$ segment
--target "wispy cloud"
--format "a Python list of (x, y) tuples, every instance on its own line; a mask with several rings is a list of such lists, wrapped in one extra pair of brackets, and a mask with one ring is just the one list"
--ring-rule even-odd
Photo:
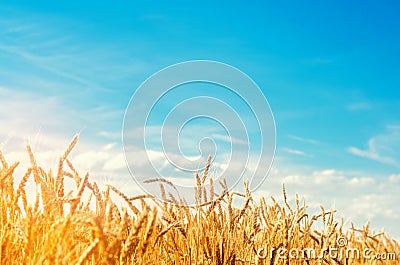
[(282, 147), (282, 150), (288, 153), (301, 156), (309, 157), (313, 157), (314, 156), (306, 153), (306, 152), (299, 150), (288, 148), (284, 147), (283, 149)]
[(304, 142), (312, 144), (320, 144), (320, 142), (316, 140), (308, 138), (304, 138), (299, 136), (293, 135), (289, 135), (288, 137), (295, 140), (302, 142)]
[(112, 139), (116, 140), (116, 139), (120, 140), (122, 136), (122, 135), (121, 131), (106, 131), (102, 130), (98, 132), (97, 135), (108, 139)]
[(367, 158), (373, 160), (383, 163), (388, 164), (395, 164), (395, 160), (393, 158), (385, 156), (380, 155), (376, 149), (373, 143), (374, 142), (370, 140), (368, 146), (369, 144), (369, 149), (365, 150), (362, 150), (358, 148), (354, 147), (349, 147), (347, 151), (354, 155)]
[(244, 140), (233, 137), (232, 137), (225, 135), (217, 134), (213, 134), (212, 137), (216, 139), (222, 140), (222, 141), (230, 143), (234, 143), (244, 145), (248, 144), (248, 142)]
[(378, 162), (395, 166), (399, 168), (400, 151), (399, 153), (400, 143), (400, 125), (389, 125), (383, 133), (375, 136), (369, 139), (367, 145), (367, 149), (362, 149), (352, 146), (348, 147), (348, 152), (354, 155), (370, 159)]
[[(51, 55), (41, 56), (29, 51), (22, 46), (15, 46), (0, 45), (0, 51), (8, 53), (21, 58), (27, 61), (32, 64), (36, 67), (39, 68), (66, 80), (71, 81), (75, 83), (84, 87), (88, 87), (100, 89), (104, 91), (108, 91), (107, 89), (98, 84), (92, 80), (83, 77), (75, 70), (80, 69), (69, 65), (65, 65), (74, 57), (70, 55)], [(62, 47), (58, 46), (58, 49), (61, 54), (62, 51)], [(57, 49), (57, 47), (53, 47), (53, 49)]]
[[(132, 74), (138, 74), (148, 67), (148, 63), (136, 57), (134, 59), (120, 52), (121, 49), (115, 48), (120, 43), (92, 43), (91, 39), (87, 38), (77, 31), (73, 31), (68, 27), (77, 22), (51, 18), (45, 16), (36, 18), (34, 23), (17, 20), (2, 22), (0, 18), (0, 37), (2, 41), (0, 45), (0, 54), (3, 60), (0, 70), (8, 71), (10, 75), (2, 75), (3, 83), (11, 80), (14, 84), (20, 80), (19, 76), (24, 76), (25, 83), (38, 83), (51, 84), (52, 88), (56, 87), (64, 92), (71, 91), (78, 93), (105, 93), (110, 94), (115, 93), (115, 88), (108, 87), (109, 83), (123, 82), (130, 78)], [(24, 15), (30, 18), (30, 13)], [(41, 91), (47, 86), (41, 86)], [(24, 61), (23, 66), (20, 61)]]

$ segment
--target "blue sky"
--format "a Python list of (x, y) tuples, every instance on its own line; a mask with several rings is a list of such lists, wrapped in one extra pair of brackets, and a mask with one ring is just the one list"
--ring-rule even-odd
[(370, 1), (310, 1), (307, 5), (300, 3), (249, 3), (230, 1), (191, 3), (187, 1), (169, 2), (140, 2), (70, 1), (59, 3), (48, 1), (3, 1), (0, 5), (0, 146), (13, 157), (22, 156), (25, 142), (35, 143), (37, 152), (51, 157), (49, 150), (61, 150), (76, 132), (81, 132), (81, 139), (75, 159), (83, 170), (91, 169), (93, 177), (125, 176), (127, 170), (121, 162), (121, 130), (124, 112), (135, 89), (148, 77), (164, 67), (187, 60), (205, 59), (219, 61), (235, 66), (250, 76), (259, 86), (268, 100), (275, 118), (277, 134), (276, 157), (270, 178), (259, 192), (279, 194), (279, 184), (286, 182), (289, 192), (303, 194), (310, 203), (323, 203), (343, 208), (344, 214), (355, 221), (371, 219), (378, 228), (383, 227), (400, 237), (400, 230), (394, 225), (400, 221), (398, 205), (400, 182), (400, 59), (400, 20), (398, 16), (400, 5), (397, 1), (374, 2)]

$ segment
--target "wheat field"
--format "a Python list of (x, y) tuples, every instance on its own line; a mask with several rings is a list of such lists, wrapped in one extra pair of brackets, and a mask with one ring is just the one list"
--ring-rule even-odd
[[(189, 207), (184, 202), (165, 192), (164, 185), (174, 185), (163, 179), (148, 180), (159, 184), (164, 199), (162, 203), (149, 194), (130, 196), (109, 185), (103, 190), (86, 175), (79, 174), (68, 157), (78, 140), (76, 136), (59, 160), (58, 167), (55, 171), (45, 171), (36, 161), (31, 148), (27, 146), (30, 164), (19, 183), (15, 183), (14, 172), (19, 162), (9, 164), (1, 153), (0, 185), (1, 199), (0, 240), (0, 264), (180, 264), (341, 264), (399, 264), (400, 245), (384, 233), (374, 233), (367, 224), (361, 228), (344, 229), (343, 219), (336, 220), (334, 210), (326, 210), (321, 206), (320, 214), (308, 215), (306, 205), (296, 196), (295, 205), (291, 206), (287, 201), (285, 189), (283, 185), (283, 203), (279, 204), (274, 198), (254, 200), (245, 183), (245, 194), (228, 191), (225, 181), (215, 183), (208, 176), (209, 162), (201, 175), (196, 174), (194, 181), (196, 185), (195, 193), (197, 204)], [(26, 184), (28, 180), (33, 180), (36, 186), (35, 199), (28, 199)], [(66, 192), (65, 183), (68, 179), (76, 184), (73, 192)], [(225, 192), (214, 194), (213, 185), (220, 185)], [(113, 196), (122, 197), (123, 205), (114, 201)], [(241, 201), (242, 205), (237, 207), (233, 200)], [(204, 190), (205, 183), (211, 184), (209, 190)], [(318, 222), (320, 229), (314, 229)], [(367, 248), (369, 255), (363, 255)]]

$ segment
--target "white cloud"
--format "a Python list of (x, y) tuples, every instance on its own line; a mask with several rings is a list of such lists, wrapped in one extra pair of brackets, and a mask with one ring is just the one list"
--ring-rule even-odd
[(400, 183), (400, 174), (394, 175), (396, 174), (393, 174), (389, 176), (389, 182), (394, 184), (396, 183)]
[(284, 147), (286, 148), (282, 148), (282, 150), (288, 153), (296, 155), (309, 157), (313, 157), (313, 155), (308, 154), (303, 151), (289, 148)]
[(293, 184), (301, 186), (306, 185), (308, 183), (309, 179), (299, 175), (288, 175), (283, 178), (282, 182), (286, 184)]
[[(90, 115), (85, 111), (79, 111), (71, 109), (58, 97), (42, 95), (38, 93), (19, 90), (5, 87), (0, 87), (0, 122), (1, 126), (0, 137), (0, 147), (9, 162), (20, 161), (20, 165), (17, 169), (15, 175), (17, 181), (23, 176), (24, 172), (29, 166), (29, 160), (25, 145), (30, 144), (37, 160), (38, 164), (46, 170), (50, 169), (57, 170), (58, 159), (62, 154), (74, 135), (86, 127), (97, 127), (97, 121), (102, 119), (103, 112), (107, 116), (107, 109)], [(81, 138), (77, 146), (70, 155), (70, 159), (81, 175), (90, 170), (90, 180), (100, 181), (107, 175), (119, 174), (121, 178), (134, 184), (125, 165), (125, 161), (122, 157), (122, 147), (116, 142), (102, 142), (100, 137), (90, 137), (89, 132), (80, 133)]]
[(124, 155), (121, 153), (117, 155), (110, 158), (105, 161), (103, 168), (105, 170), (111, 172), (123, 169), (126, 169), (127, 167)]
[[(271, 173), (262, 187), (255, 192), (255, 197), (264, 196), (268, 198), (271, 194), (281, 200), (281, 184), (285, 183), (289, 201), (293, 204), (295, 192), (306, 198), (306, 202), (310, 207), (311, 212), (318, 211), (318, 205), (322, 204), (327, 210), (331, 207), (339, 210), (337, 217), (344, 216), (352, 220), (359, 226), (364, 224), (367, 220), (371, 220), (371, 226), (379, 230), (383, 225), (388, 232), (395, 236), (400, 236), (400, 231), (396, 228), (400, 218), (398, 214), (399, 210), (397, 203), (400, 199), (398, 192), (400, 181), (399, 175), (393, 174), (385, 177), (377, 178), (357, 172), (350, 172), (334, 169), (325, 169), (306, 173), (293, 168), (276, 165), (272, 168)], [(91, 179), (101, 183), (111, 183), (130, 195), (142, 193), (127, 171), (123, 154), (119, 146), (113, 146), (105, 151), (103, 146), (97, 146), (96, 142), (85, 142), (81, 141), (71, 156), (71, 160), (77, 169), (82, 174), (89, 170)], [(39, 163), (47, 169), (47, 164), (55, 169), (57, 165), (57, 158), (68, 143), (69, 138), (61, 140), (58, 136), (46, 135), (46, 139), (50, 139), (50, 142), (60, 142), (57, 148), (52, 149), (39, 146), (34, 150)], [(145, 167), (146, 163), (140, 163), (148, 155), (154, 162), (156, 167), (164, 168), (167, 162), (162, 152), (149, 150), (135, 153), (136, 172), (144, 175), (150, 172)], [(175, 183), (182, 186), (188, 186), (193, 185), (194, 179), (190, 177), (183, 178), (176, 174), (172, 173), (168, 178)], [(9, 152), (5, 154), (9, 161), (22, 156), (27, 161), (28, 157), (24, 149), (17, 152)], [(224, 164), (212, 164), (215, 169), (222, 171)], [(242, 188), (242, 180), (236, 188), (239, 192)], [(25, 169), (29, 162), (25, 162), (20, 166)], [(184, 159), (180, 156), (173, 159)], [(238, 168), (237, 172), (242, 169)]]
[(395, 204), (393, 201), (394, 199), (393, 194), (380, 194), (373, 193), (364, 195), (352, 199), (348, 210), (352, 212), (354, 216), (358, 217), (362, 217), (370, 219), (381, 218), (396, 220), (400, 220), (400, 216), (399, 212), (396, 208)]
[(247, 141), (240, 139), (228, 136), (229, 135), (213, 134), (212, 137), (216, 139), (217, 139), (230, 143), (234, 143), (244, 145), (248, 145), (249, 143)]
[(305, 138), (294, 135), (289, 135), (289, 138), (302, 142), (304, 142), (312, 144), (320, 144), (320, 142), (316, 140), (308, 138)]
[(369, 149), (367, 150), (362, 150), (355, 147), (349, 147), (348, 150), (351, 154), (356, 155), (362, 157), (368, 158), (382, 163), (389, 164), (395, 164), (395, 160), (393, 158), (389, 157), (381, 156), (378, 152), (374, 146), (374, 145), (370, 140), (369, 145)]
[(121, 134), (122, 136), (121, 132), (113, 132), (105, 131), (101, 131), (97, 133), (97, 135), (103, 137), (111, 139), (121, 139)]
[(273, 196), (282, 202), (282, 196), (281, 187), (284, 182), (289, 202), (293, 205), (296, 192), (305, 199), (311, 213), (319, 212), (319, 205), (323, 205), (325, 209), (332, 208), (338, 210), (337, 218), (343, 217), (354, 222), (356, 226), (360, 227), (370, 219), (372, 229), (380, 230), (383, 226), (388, 233), (396, 238), (400, 238), (400, 231), (397, 225), (400, 221), (398, 201), (400, 201), (400, 195), (398, 191), (400, 187), (400, 177), (396, 174), (385, 176), (374, 176), (364, 172), (350, 171), (334, 169), (326, 169), (306, 172), (290, 167), (286, 167), (282, 165), (275, 165), (265, 183), (260, 189), (255, 192), (255, 198), (262, 196), (266, 197)]
[(367, 158), (373, 160), (386, 164), (393, 165), (397, 167), (399, 166), (400, 152), (400, 126), (396, 125), (388, 125), (384, 133), (377, 135), (369, 139), (368, 143), (368, 147), (366, 149), (362, 149), (352, 146), (348, 147), (348, 152), (354, 155)]
[(115, 143), (110, 143), (105, 145), (104, 147), (103, 145), (103, 150), (106, 151), (110, 150), (116, 146), (118, 144), (114, 142)]

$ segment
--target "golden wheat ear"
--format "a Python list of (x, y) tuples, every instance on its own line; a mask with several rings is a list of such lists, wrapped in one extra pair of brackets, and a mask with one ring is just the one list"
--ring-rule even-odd
[[(373, 232), (368, 221), (362, 228), (356, 228), (352, 222), (346, 231), (344, 219), (335, 220), (335, 210), (327, 210), (321, 205), (320, 211), (312, 215), (303, 200), (301, 203), (296, 193), (295, 207), (290, 205), (286, 188), (282, 184), (283, 202), (279, 203), (271, 196), (272, 204), (261, 198), (258, 203), (254, 201), (248, 186), (248, 180), (244, 182), (245, 193), (230, 191), (225, 180), (218, 181), (223, 191), (215, 194), (213, 178), (208, 177), (210, 166), (206, 166), (203, 175), (196, 174), (195, 181), (199, 191), (199, 201), (205, 201), (189, 208), (183, 198), (178, 198), (167, 189), (175, 185), (165, 179), (150, 179), (149, 182), (157, 182), (164, 190), (164, 197), (173, 203), (163, 205), (151, 195), (127, 194), (108, 184), (103, 191), (94, 181), (89, 182), (89, 174), (81, 177), (68, 158), (77, 142), (76, 136), (59, 159), (59, 176), (53, 178), (51, 171), (46, 171), (37, 164), (34, 154), (28, 145), (27, 150), (31, 163), (17, 188), (13, 188), (15, 169), (18, 163), (9, 164), (0, 151), (0, 178), (1, 182), (0, 197), (0, 264), (80, 264), (84, 265), (103, 264), (232, 264), (310, 264), (371, 265), (382, 264), (395, 265), (399, 264), (400, 244), (382, 231)], [(362, 258), (331, 257), (327, 254), (318, 259), (318, 254), (330, 247), (337, 248), (344, 242), (343, 252), (357, 247), (362, 250), (366, 247), (374, 253), (384, 253), (388, 259), (383, 262)], [(315, 249), (316, 257), (307, 252), (303, 258), (293, 260), (280, 258), (281, 249)], [(71, 191), (63, 195), (63, 187), (60, 181), (67, 177), (76, 182)], [(32, 183), (37, 189), (30, 199), (28, 190), (30, 177), (33, 177)], [(120, 205), (113, 201), (114, 193), (125, 200)], [(208, 179), (211, 189), (204, 191)], [(69, 208), (69, 211), (59, 211), (61, 207)], [(125, 202), (131, 207), (132, 211), (125, 207)], [(84, 192), (89, 194), (89, 198), (85, 199)]]

